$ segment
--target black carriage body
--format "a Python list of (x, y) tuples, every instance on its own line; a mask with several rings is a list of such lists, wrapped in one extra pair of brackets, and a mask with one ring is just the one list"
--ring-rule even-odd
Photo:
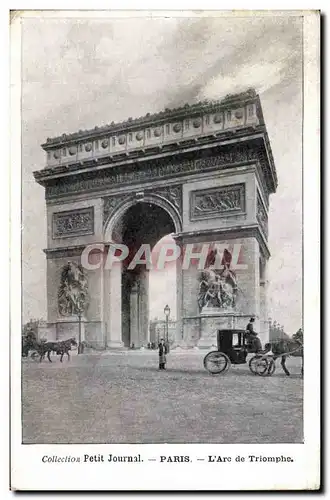
[(245, 330), (236, 330), (232, 329), (230, 330), (218, 330), (217, 335), (217, 348), (219, 352), (226, 354), (229, 358), (232, 364), (242, 364), (246, 363), (246, 358), (248, 353), (245, 338)]
[[(246, 334), (246, 330), (229, 329), (217, 331), (217, 350), (209, 352), (205, 357), (203, 363), (205, 368), (213, 375), (222, 373), (226, 373), (232, 364), (237, 365), (247, 363), (246, 359), (249, 352), (255, 352), (250, 350), (247, 344)], [(249, 362), (249, 369), (254, 375), (267, 376), (271, 376), (275, 370), (275, 362), (272, 355), (266, 356), (257, 352)]]

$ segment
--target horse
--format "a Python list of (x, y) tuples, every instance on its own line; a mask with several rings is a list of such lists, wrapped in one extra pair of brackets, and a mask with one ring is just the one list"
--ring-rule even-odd
[(281, 339), (276, 341), (272, 341), (265, 344), (265, 352), (272, 351), (274, 361), (280, 357), (281, 357), (281, 365), (283, 370), (287, 376), (290, 376), (290, 373), (286, 366), (286, 358), (289, 356), (297, 357), (301, 357), (302, 359), (301, 375), (303, 375), (303, 354), (304, 356), (302, 339), (299, 335), (295, 334), (291, 339)]
[(70, 356), (69, 352), (72, 345), (77, 346), (77, 342), (73, 337), (64, 341), (54, 342), (46, 342), (38, 344), (38, 348), (37, 349), (40, 356), (40, 362), (43, 360), (46, 354), (49, 362), (53, 362), (50, 358), (50, 354), (54, 351), (57, 355), (61, 355), (60, 360), (62, 363), (64, 354), (67, 354), (68, 358), (68, 362), (70, 360)]

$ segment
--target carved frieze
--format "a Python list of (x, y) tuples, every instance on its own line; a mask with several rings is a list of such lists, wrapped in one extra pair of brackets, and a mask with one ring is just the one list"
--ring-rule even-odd
[(162, 188), (157, 188), (151, 191), (153, 193), (163, 197), (164, 198), (175, 206), (181, 214), (182, 200), (182, 187), (180, 186), (170, 186)]
[(236, 119), (241, 119), (243, 118), (243, 114), (244, 114), (243, 110), (236, 110), (234, 114)]
[(190, 219), (193, 220), (203, 219), (233, 215), (245, 213), (245, 184), (235, 184), (237, 185), (225, 186), (201, 190), (191, 192), (190, 201)]
[(156, 137), (160, 137), (162, 134), (162, 128), (158, 127), (154, 130), (154, 136)]
[(261, 200), (259, 193), (258, 192), (257, 201), (257, 219), (263, 232), (267, 239), (268, 235), (268, 218), (267, 213)]
[(116, 172), (110, 171), (101, 173), (101, 172), (96, 173), (94, 177), (80, 180), (74, 179), (70, 180), (66, 177), (64, 182), (60, 178), (55, 184), (46, 186), (46, 196), (48, 199), (67, 194), (113, 186), (153, 180), (158, 178), (182, 175), (200, 171), (229, 168), (234, 164), (254, 161), (258, 161), (258, 152), (254, 149), (242, 146), (243, 147), (222, 151), (214, 156), (193, 160), (186, 160), (182, 162), (171, 159), (160, 159), (149, 162), (137, 170), (131, 167), (127, 168), (123, 167)]
[(53, 214), (52, 224), (53, 230), (53, 238), (60, 238), (77, 236), (89, 234), (94, 234), (94, 207), (86, 208), (63, 212), (58, 212)]
[(106, 222), (110, 216), (117, 208), (117, 207), (127, 199), (131, 198), (129, 197), (131, 196), (126, 193), (124, 194), (115, 195), (104, 198), (103, 199), (103, 222), (106, 223)]

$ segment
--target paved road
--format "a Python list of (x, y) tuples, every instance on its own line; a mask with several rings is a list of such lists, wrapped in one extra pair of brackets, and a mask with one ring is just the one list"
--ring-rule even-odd
[(169, 353), (167, 372), (157, 371), (157, 352), (128, 352), (124, 353), (83, 354), (61, 364), (55, 355), (52, 365), (47, 361), (40, 363), (24, 359), (22, 364), (23, 384), (23, 443), (202, 443), (279, 443), (302, 442), (303, 384), (300, 374), (300, 359), (294, 358), (288, 360), (287, 365), (293, 375), (286, 377), (282, 372), (278, 361), (276, 372), (271, 378), (253, 376), (246, 365), (235, 366), (225, 375), (212, 376), (203, 369), (203, 353)]

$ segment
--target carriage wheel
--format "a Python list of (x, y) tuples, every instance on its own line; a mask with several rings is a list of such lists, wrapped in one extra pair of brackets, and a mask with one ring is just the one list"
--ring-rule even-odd
[(249, 364), (249, 368), (251, 372), (255, 375), (257, 375), (257, 367), (258, 363), (260, 360), (260, 356), (254, 356), (250, 359)]
[(257, 355), (250, 359), (249, 366), (250, 370), (253, 374), (261, 376), (270, 376), (274, 373), (275, 369), (275, 364), (274, 359), (270, 356), (265, 356)]
[(38, 360), (40, 356), (39, 356), (38, 352), (34, 351), (33, 351), (30, 356), (30, 357), (33, 361), (37, 361)]
[(268, 363), (265, 357), (259, 355), (255, 355), (257, 356), (252, 357), (249, 362), (249, 368), (251, 372), (255, 375), (264, 375), (266, 372), (268, 368)]
[(264, 376), (272, 376), (275, 371), (276, 367), (275, 360), (270, 356), (268, 356), (268, 368), (265, 374), (261, 375)]
[(228, 370), (230, 366), (231, 362), (227, 355), (218, 351), (212, 351), (207, 354), (204, 359), (204, 368), (212, 374), (217, 374), (222, 373)]

